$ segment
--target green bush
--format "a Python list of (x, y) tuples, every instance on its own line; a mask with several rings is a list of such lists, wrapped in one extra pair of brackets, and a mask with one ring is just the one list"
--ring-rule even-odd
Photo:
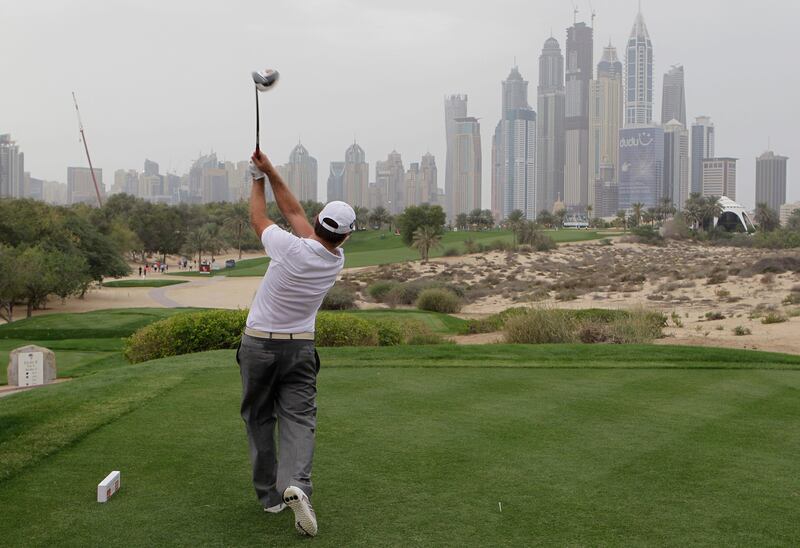
[(435, 280), (429, 280), (421, 279), (396, 285), (385, 294), (383, 302), (393, 307), (400, 305), (410, 305), (415, 304), (421, 292), (427, 289), (437, 288), (446, 289), (450, 291), (460, 298), (464, 297), (464, 291), (461, 287)]
[(356, 301), (356, 296), (354, 292), (348, 288), (341, 285), (334, 285), (327, 293), (321, 305), (321, 310), (350, 310), (356, 308), (355, 299)]
[(450, 247), (446, 249), (445, 249), (443, 253), (444, 257), (452, 257), (459, 256), (462, 254), (459, 248), (457, 247)]
[(445, 313), (453, 313), (457, 312), (461, 309), (462, 303), (460, 298), (450, 290), (441, 288), (430, 288), (422, 291), (419, 295), (416, 301), (417, 309)]
[(541, 308), (531, 308), (523, 314), (513, 316), (506, 321), (505, 328), (506, 341), (510, 343), (533, 344), (556, 343), (567, 343), (578, 342), (578, 332), (579, 324), (574, 317), (561, 311)]
[(750, 335), (752, 331), (748, 328), (743, 326), (736, 326), (733, 330), (734, 335), (737, 336), (743, 336)]
[(443, 344), (447, 342), (442, 335), (429, 331), (424, 331), (420, 332), (416, 332), (408, 339), (407, 344), (412, 345), (430, 345)]
[(387, 293), (400, 284), (398, 282), (391, 280), (378, 280), (369, 286), (367, 290), (368, 294), (377, 302), (383, 302), (384, 299)]
[(786, 322), (787, 320), (786, 316), (778, 313), (770, 312), (761, 320), (761, 324), (772, 324)]
[(379, 330), (376, 325), (354, 315), (344, 313), (340, 314), (335, 314), (322, 312), (317, 315), (315, 337), (317, 346), (323, 347), (330, 346), (377, 346), (379, 342)]
[(125, 340), (124, 356), (133, 363), (196, 352), (237, 347), (247, 318), (248, 310), (213, 310), (207, 311), (181, 314), (153, 323), (138, 330)]
[(631, 232), (635, 240), (640, 243), (654, 245), (661, 245), (664, 243), (664, 239), (661, 235), (658, 230), (651, 226), (641, 226), (632, 229)]
[(384, 319), (374, 321), (374, 324), (377, 330), (378, 342), (379, 346), (396, 346), (404, 343), (407, 339), (406, 330), (402, 323), (394, 320)]
[(509, 318), (525, 313), (530, 309), (521, 307), (514, 307), (481, 319), (474, 319), (468, 320), (466, 331), (468, 334), (489, 333), (502, 330)]

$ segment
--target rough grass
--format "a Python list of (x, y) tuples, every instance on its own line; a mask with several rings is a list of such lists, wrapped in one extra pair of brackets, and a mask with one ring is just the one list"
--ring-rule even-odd
[[(493, 346), (416, 348), (321, 349), (314, 505), (321, 524), (314, 546), (733, 545), (796, 545), (800, 540), (800, 464), (793, 456), (800, 452), (800, 357), (746, 351), (652, 346)], [(289, 513), (265, 515), (252, 495), (246, 438), (238, 412), (240, 381), (231, 350), (165, 359), (82, 377), (73, 381), (0, 400), (0, 443), (0, 521), (4, 546), (89, 545), (204, 545), (249, 546), (300, 544)], [(105, 506), (93, 501), (96, 483), (111, 469), (122, 470), (122, 490)]]

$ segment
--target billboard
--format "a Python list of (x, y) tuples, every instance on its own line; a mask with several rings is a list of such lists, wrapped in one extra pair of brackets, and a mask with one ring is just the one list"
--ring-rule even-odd
[(645, 208), (657, 206), (663, 191), (664, 133), (661, 127), (653, 126), (620, 129), (620, 149), (619, 160), (620, 164), (618, 193), (620, 209), (629, 210), (634, 203), (643, 203)]

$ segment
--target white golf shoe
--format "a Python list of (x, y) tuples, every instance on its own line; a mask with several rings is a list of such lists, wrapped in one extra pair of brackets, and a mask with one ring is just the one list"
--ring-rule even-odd
[(285, 503), (293, 510), (295, 518), (295, 527), (300, 534), (311, 536), (316, 536), (318, 531), (318, 527), (315, 513), (308, 497), (300, 488), (293, 486), (289, 486), (284, 492), (283, 498)]
[(282, 502), (278, 504), (270, 507), (266, 507), (265, 506), (264, 511), (270, 513), (278, 513), (284, 510), (287, 506), (285, 503)]

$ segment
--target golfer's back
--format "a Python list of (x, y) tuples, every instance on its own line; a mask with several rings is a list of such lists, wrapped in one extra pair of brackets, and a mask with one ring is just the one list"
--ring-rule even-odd
[(334, 283), (344, 264), (343, 251), (339, 248), (337, 256), (315, 240), (297, 237), (272, 224), (263, 231), (261, 238), (267, 254), (272, 259), (251, 306), (247, 321), (247, 327), (267, 332), (280, 333), (290, 333), (313, 332), (316, 314), (327, 292)]

